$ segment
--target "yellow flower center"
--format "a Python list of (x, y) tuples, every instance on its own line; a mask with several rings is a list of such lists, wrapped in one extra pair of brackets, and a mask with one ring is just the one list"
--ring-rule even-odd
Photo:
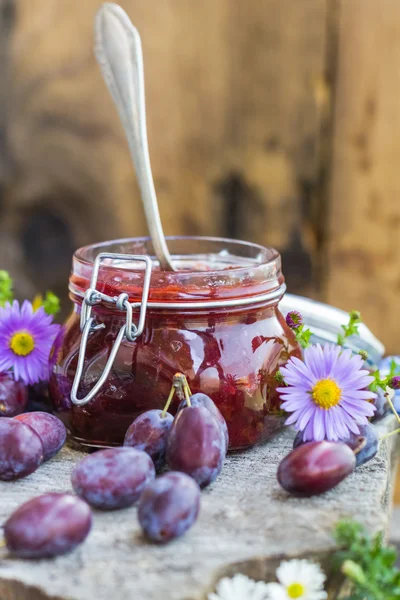
[(19, 332), (14, 334), (11, 338), (9, 346), (14, 353), (19, 356), (26, 356), (30, 354), (34, 350), (35, 346), (34, 337), (33, 339), (32, 335), (26, 332)]
[(296, 598), (300, 598), (304, 595), (305, 591), (305, 589), (303, 585), (299, 583), (292, 583), (287, 589), (287, 593), (290, 599), (291, 598), (296, 599)]
[(341, 390), (335, 382), (328, 378), (327, 379), (323, 379), (317, 382), (313, 388), (311, 393), (314, 403), (319, 407), (323, 409), (327, 410), (335, 406), (339, 403), (341, 396)]

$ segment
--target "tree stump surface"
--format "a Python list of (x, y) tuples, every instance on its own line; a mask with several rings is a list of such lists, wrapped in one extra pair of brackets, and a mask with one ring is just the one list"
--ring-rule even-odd
[[(330, 533), (339, 519), (348, 518), (359, 520), (371, 531), (387, 530), (391, 503), (391, 482), (395, 463), (393, 459), (396, 435), (382, 442), (377, 456), (350, 476), (335, 489), (319, 497), (298, 499), (290, 496), (281, 489), (276, 480), (277, 464), (292, 448), (293, 432), (284, 431), (270, 442), (243, 453), (228, 456), (221, 475), (213, 485), (203, 491), (200, 516), (195, 526), (182, 538), (164, 546), (153, 545), (144, 539), (138, 526), (135, 507), (113, 512), (94, 512), (93, 528), (87, 540), (71, 554), (51, 560), (27, 561), (11, 558), (4, 548), (0, 554), (0, 599), (8, 600), (201, 600), (213, 589), (221, 576), (242, 572), (256, 579), (272, 580), (276, 568), (282, 557), (315, 556), (327, 567), (327, 560), (335, 545)], [(77, 460), (85, 455), (66, 446), (60, 454), (27, 478), (16, 482), (0, 483), (0, 516), (3, 523), (17, 506), (36, 495), (50, 491), (71, 491), (70, 473)], [(377, 425), (381, 434), (393, 428), (396, 420), (389, 415)]]

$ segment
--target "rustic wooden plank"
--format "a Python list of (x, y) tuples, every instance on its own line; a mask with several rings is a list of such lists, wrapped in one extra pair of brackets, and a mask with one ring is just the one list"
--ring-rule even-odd
[[(0, 70), (2, 81), (0, 88), (0, 213), (4, 219), (4, 211), (10, 178), (10, 172), (11, 168), (8, 135), (9, 98), (10, 80), (10, 45), (9, 43), (15, 21), (15, 17), (14, 4), (13, 0), (0, 0)], [(7, 250), (6, 244), (0, 242), (0, 248), (3, 244)]]
[(220, 189), (225, 200), (221, 228), (227, 223), (227, 234), (277, 247), (283, 255), (285, 273), (291, 291), (315, 294), (314, 265), (316, 245), (315, 225), (313, 221), (313, 196), (319, 183), (319, 165), (320, 136), (329, 96), (325, 80), (325, 59), (330, 1), (293, 2), (276, 0), (256, 1), (233, 2), (230, 35), (230, 86), (231, 104), (226, 112), (226, 130)]
[[(284, 253), (286, 271), (293, 290), (310, 288), (315, 240), (310, 215), (310, 192), (318, 179), (318, 140), (321, 123), (321, 107), (328, 97), (323, 94), (327, 9), (329, 0), (304, 0), (299, 4), (288, 0), (234, 0), (206, 0), (196, 3), (185, 0), (120, 0), (139, 29), (143, 39), (147, 91), (149, 136), (154, 174), (166, 233), (229, 235), (278, 246)], [(0, 248), (3, 266), (16, 274), (20, 294), (32, 294), (36, 289), (50, 286), (60, 293), (65, 287), (73, 247), (96, 240), (147, 233), (122, 129), (92, 54), (92, 22), (100, 0), (77, 2), (16, 0), (18, 18), (11, 48), (13, 69), (10, 96), (9, 136), (14, 169), (7, 202), (0, 224)]]
[[(10, 258), (3, 267), (17, 269), (19, 291), (50, 285), (58, 291), (66, 288), (72, 248), (92, 241), (147, 233), (134, 175), (121, 126), (93, 56), (93, 19), (99, 4), (98, 0), (88, 0), (84, 3), (53, 2), (45, 5), (39, 0), (18, 3), (18, 24), (13, 43), (14, 82), (10, 133), (16, 174), (6, 220), (11, 237), (24, 244), (20, 262)], [(218, 233), (206, 199), (207, 175), (204, 163), (213, 164), (218, 154), (215, 140), (220, 138), (222, 106), (219, 97), (224, 95), (224, 47), (219, 48), (226, 2), (220, 0), (215, 7), (212, 0), (198, 4), (166, 0), (160, 3), (126, 0), (122, 5), (129, 13), (142, 34), (144, 51), (148, 104), (149, 138), (154, 172), (163, 222), (167, 233)], [(24, 255), (28, 262), (28, 269), (21, 262)], [(28, 211), (21, 215), (21, 207), (28, 207)]]
[(0, 238), (7, 233), (17, 251), (4, 256), (3, 267), (11, 269), (16, 276), (19, 293), (28, 293), (49, 286), (64, 295), (71, 262), (71, 253), (76, 246), (96, 240), (130, 234), (133, 219), (138, 222), (138, 234), (143, 220), (136, 208), (132, 215), (134, 179), (121, 129), (110, 99), (101, 79), (92, 52), (95, 3), (17, 1), (17, 25), (13, 37), (11, 50), (13, 66), (10, 105), (9, 136), (14, 172)]
[(7, 138), (8, 95), (8, 89), (10, 84), (9, 75), (9, 41), (14, 25), (14, 0), (0, 0), (0, 71), (2, 78), (2, 84), (0, 87), (0, 208), (2, 203), (4, 191), (6, 187), (10, 168)]
[(398, 471), (395, 486), (395, 491), (394, 500), (395, 504), (400, 505), (400, 471)]
[(357, 308), (362, 312), (365, 320), (391, 353), (398, 353), (400, 348), (397, 321), (400, 280), (398, 267), (400, 259), (399, 213), (400, 173), (398, 166), (400, 158), (400, 80), (399, 76), (400, 52), (400, 4), (394, 0), (351, 0), (341, 3), (340, 12), (338, 61), (335, 106), (335, 123), (332, 178), (328, 228), (329, 234), (326, 268), (326, 301), (347, 310)]
[(398, 553), (397, 567), (400, 568), (400, 507), (395, 506), (393, 511), (391, 523), (390, 528), (390, 542), (395, 546)]
[[(104, 513), (97, 510), (94, 514), (94, 527), (86, 542), (70, 555), (53, 560), (29, 561), (29, 569), (26, 561), (9, 558), (4, 549), (0, 551), (0, 599), (5, 600), (108, 600), (113, 597), (129, 600), (203, 600), (221, 576), (242, 572), (256, 579), (270, 579), (283, 556), (316, 556), (326, 564), (334, 545), (331, 534), (336, 522), (343, 518), (353, 518), (365, 524), (370, 531), (386, 530), (388, 526), (391, 492), (392, 453), (396, 439), (392, 437), (383, 442), (377, 457), (359, 469), (335, 489), (319, 497), (298, 499), (290, 496), (281, 489), (276, 480), (277, 464), (292, 446), (293, 434), (287, 430), (273, 440), (250, 451), (229, 455), (221, 474), (214, 484), (202, 492), (201, 512), (198, 523), (182, 538), (165, 546), (152, 545), (143, 539), (136, 520), (136, 508)], [(2, 522), (22, 501), (50, 490), (70, 490), (70, 472), (82, 453), (66, 448), (60, 454), (27, 478), (13, 483), (0, 483), (0, 518)], [(390, 430), (396, 421), (390, 416), (378, 425), (380, 433)]]

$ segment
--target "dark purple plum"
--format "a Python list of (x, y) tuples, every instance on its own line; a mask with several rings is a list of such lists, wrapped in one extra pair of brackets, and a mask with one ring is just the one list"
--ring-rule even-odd
[[(359, 452), (360, 449), (365, 445), (365, 441), (361, 433), (358, 435), (352, 434), (346, 439), (340, 440), (340, 442), (346, 443), (353, 451), (355, 453)], [(303, 442), (303, 436), (302, 432), (298, 432), (293, 442), (293, 447), (294, 449), (305, 444), (310, 442)], [(360, 429), (361, 431), (361, 426)], [(330, 440), (325, 440), (328, 441)]]
[(167, 449), (167, 464), (171, 470), (184, 472), (194, 478), (201, 487), (207, 486), (217, 477), (221, 470), (226, 451), (226, 447), (224, 435), (218, 422), (208, 409), (202, 406), (187, 407), (177, 413), (168, 438)]
[(31, 412), (31, 411), (35, 411), (52, 412), (52, 404), (49, 395), (49, 386), (47, 381), (41, 381), (28, 387), (28, 401), (27, 410)]
[(354, 471), (356, 460), (354, 453), (346, 443), (321, 441), (323, 442), (309, 442), (296, 448), (282, 460), (278, 468), (277, 478), (281, 486), (291, 494), (302, 496), (311, 496), (321, 494), (333, 488)]
[(170, 472), (159, 477), (147, 486), (140, 497), (138, 509), (138, 520), (144, 532), (149, 539), (155, 542), (164, 543), (180, 536), (184, 533), (193, 525), (197, 518), (200, 504), (200, 489), (196, 481), (184, 473)]
[(377, 395), (373, 402), (376, 409), (373, 418), (374, 421), (383, 418), (387, 414), (390, 409), (385, 395), (386, 391), (379, 387), (376, 391)]
[[(196, 393), (191, 396), (190, 399), (191, 406), (195, 407), (199, 406), (203, 406), (209, 410), (213, 415), (216, 419), (220, 425), (224, 435), (226, 444), (226, 449), (228, 449), (229, 443), (229, 437), (227, 425), (225, 420), (222, 414), (213, 401), (210, 397), (205, 394), (201, 393)], [(187, 406), (186, 400), (183, 400), (179, 406), (178, 411), (182, 409)]]
[[(344, 443), (352, 449), (356, 457), (356, 466), (358, 467), (372, 459), (377, 453), (379, 442), (379, 438), (376, 432), (374, 425), (368, 424), (363, 426), (359, 426), (360, 432), (359, 434), (350, 433), (349, 437), (340, 441)], [(293, 443), (293, 448), (296, 448), (305, 444), (302, 438), (302, 433), (298, 432)]]
[(36, 432), (29, 426), (13, 418), (7, 418), (5, 417), (0, 419), (0, 480), (7, 481), (24, 477), (35, 471), (43, 461), (43, 457), (44, 451), (42, 441)]
[(302, 431), (298, 431), (296, 435), (293, 442), (293, 449), (294, 449), (308, 442), (304, 442), (303, 437), (303, 433)]
[(15, 418), (31, 427), (40, 437), (43, 445), (44, 453), (44, 461), (48, 460), (58, 453), (63, 446), (66, 440), (67, 432), (65, 427), (61, 420), (49, 413), (37, 411), (35, 412), (24, 413), (15, 417)]
[(0, 373), (0, 416), (11, 417), (18, 415), (24, 411), (28, 402), (28, 388), (20, 381), (15, 381), (11, 373)]
[(147, 453), (152, 459), (156, 468), (159, 469), (164, 465), (165, 461), (166, 448), (168, 435), (172, 425), (174, 417), (168, 412), (162, 417), (163, 411), (155, 409), (143, 413), (133, 421), (126, 433), (124, 441), (124, 446), (133, 447)]
[(154, 479), (155, 475), (154, 465), (149, 455), (142, 451), (134, 448), (121, 447), (102, 450), (90, 455), (79, 462), (74, 469), (71, 476), (72, 485), (75, 492), (95, 508), (106, 510), (125, 508), (131, 505), (136, 501), (147, 484)]
[(86, 502), (70, 494), (58, 493), (47, 493), (25, 503), (16, 510), (6, 522), (4, 528), (4, 537), (8, 549), (13, 555), (24, 558), (42, 558), (51, 557), (68, 553), (85, 540), (90, 530), (92, 520), (91, 511)]
[(360, 435), (351, 434), (347, 440), (342, 440), (353, 449), (356, 457), (356, 466), (361, 466), (373, 458), (374, 458), (377, 453), (379, 444), (379, 438), (375, 426), (371, 424), (368, 424), (363, 426), (359, 426), (360, 431)]

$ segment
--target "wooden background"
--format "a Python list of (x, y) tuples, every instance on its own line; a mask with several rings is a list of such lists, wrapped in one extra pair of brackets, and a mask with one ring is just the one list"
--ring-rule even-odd
[[(394, 0), (120, 0), (143, 36), (149, 133), (153, 170), (166, 233), (232, 236), (274, 246), (281, 251), (290, 291), (316, 297), (343, 308), (361, 310), (368, 325), (385, 343), (389, 352), (400, 352), (398, 314), (400, 291), (400, 2)], [(146, 228), (122, 129), (94, 59), (92, 25), (100, 0), (0, 0), (0, 267), (9, 269), (17, 279), (19, 294), (29, 295), (48, 287), (65, 296), (72, 251), (79, 245), (114, 237), (144, 235)]]

